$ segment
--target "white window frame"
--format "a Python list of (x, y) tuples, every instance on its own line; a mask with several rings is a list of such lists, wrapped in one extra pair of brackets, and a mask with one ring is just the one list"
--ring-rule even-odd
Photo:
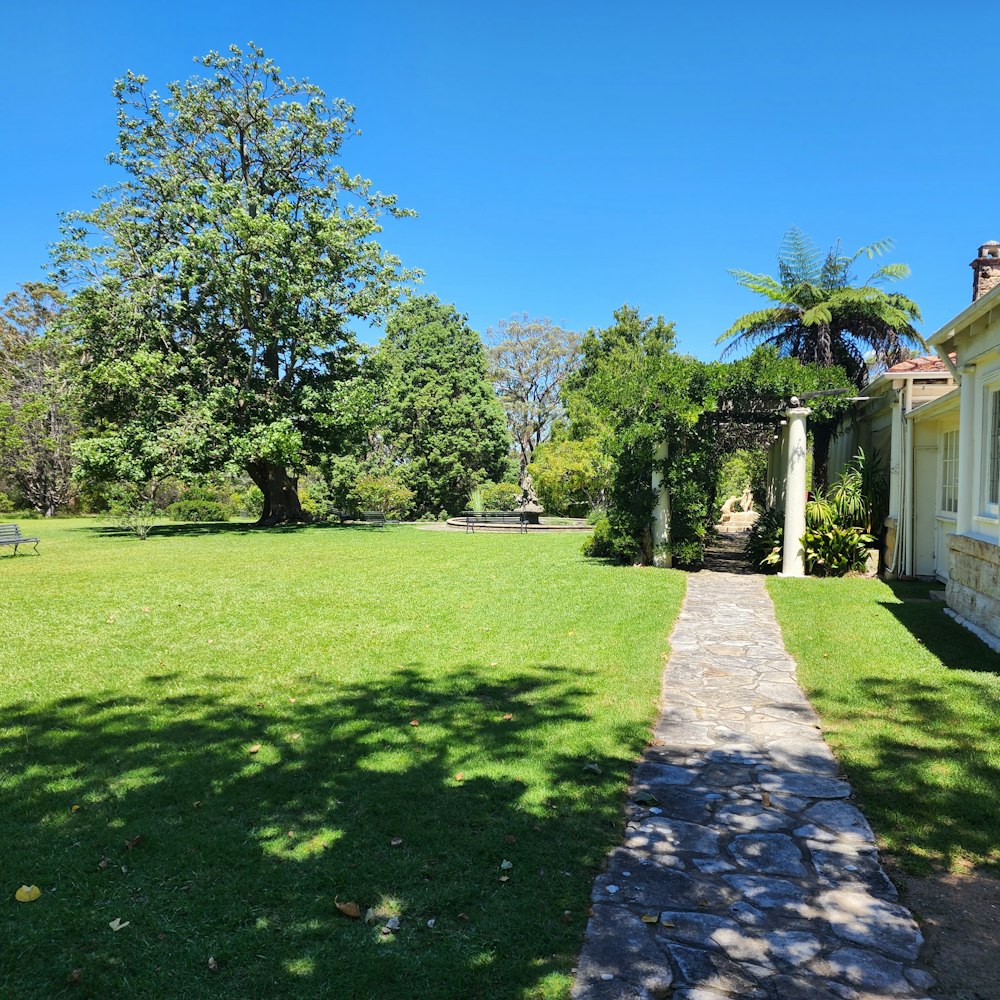
[(983, 436), (980, 495), (982, 516), (989, 518), (997, 518), (1000, 511), (1000, 382), (994, 381), (984, 386), (982, 430)]
[(941, 485), (939, 495), (939, 510), (941, 514), (953, 518), (957, 515), (958, 505), (959, 479), (958, 462), (959, 432), (957, 428), (953, 428), (942, 433), (941, 446)]

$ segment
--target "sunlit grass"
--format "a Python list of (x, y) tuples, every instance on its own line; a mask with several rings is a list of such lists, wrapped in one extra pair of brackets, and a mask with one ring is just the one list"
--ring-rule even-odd
[[(5, 908), (0, 997), (199, 997), (564, 998), (586, 916), (590, 880), (620, 832), (620, 803), (629, 769), (648, 736), (666, 643), (684, 586), (678, 574), (607, 567), (581, 558), (579, 536), (463, 535), (412, 530), (178, 531), (138, 542), (81, 521), (40, 524), (42, 558), (0, 559), (0, 786)], [(395, 935), (337, 913), (334, 898), (401, 917)], [(22, 881), (44, 889), (40, 901), (18, 905), (12, 896)], [(116, 933), (107, 924), (117, 916), (131, 924)]]
[(910, 871), (925, 872), (935, 867), (965, 870), (979, 865), (1000, 875), (1000, 657), (945, 615), (942, 603), (929, 601), (926, 584), (886, 584), (870, 579), (768, 581), (787, 646), (799, 665), (799, 678), (822, 717), (825, 735), (848, 773), (882, 842)]

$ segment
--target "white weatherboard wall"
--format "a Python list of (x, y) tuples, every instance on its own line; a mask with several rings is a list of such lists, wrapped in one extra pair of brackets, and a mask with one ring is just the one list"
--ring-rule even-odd
[(929, 340), (939, 353), (954, 352), (961, 377), (958, 464), (958, 505), (954, 532), (947, 534), (948, 558), (947, 601), (959, 616), (1000, 637), (1000, 508), (996, 478), (1000, 472), (1000, 298), (1000, 285), (974, 302)]

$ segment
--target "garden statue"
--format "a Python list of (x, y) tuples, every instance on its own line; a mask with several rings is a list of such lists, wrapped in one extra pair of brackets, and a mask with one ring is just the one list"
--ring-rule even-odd
[(527, 521), (531, 524), (538, 524), (540, 515), (544, 510), (534, 490), (532, 477), (526, 470), (521, 479), (521, 486), (522, 492), (516, 510), (527, 515)]
[(735, 496), (731, 496), (722, 504), (721, 512), (720, 523), (724, 523), (731, 518), (734, 511), (734, 505), (739, 502), (739, 498)]
[(741, 509), (745, 512), (749, 512), (753, 510), (753, 496), (749, 484), (745, 488), (745, 489), (740, 500)]

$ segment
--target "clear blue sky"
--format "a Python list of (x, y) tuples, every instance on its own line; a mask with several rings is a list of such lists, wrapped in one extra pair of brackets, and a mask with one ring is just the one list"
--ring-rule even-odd
[(522, 310), (579, 329), (605, 324), (623, 301), (676, 321), (682, 348), (706, 359), (717, 355), (714, 339), (756, 299), (734, 285), (727, 267), (773, 272), (776, 247), (789, 224), (798, 225), (824, 249), (839, 237), (848, 251), (886, 236), (897, 242), (890, 260), (910, 263), (914, 274), (900, 288), (921, 304), (929, 334), (971, 301), (971, 261), (980, 242), (1000, 237), (995, 78), (1000, 7), (935, 2), (810, 4), (786, 3), (433, 2), (175, 2), (167, 4), (38, 0), (4, 5), (2, 42), (0, 290), (41, 275), (61, 210), (88, 206), (91, 193), (113, 176), (103, 160), (115, 141), (113, 81), (129, 68), (146, 74), (154, 85), (194, 74), (193, 56), (253, 39), (284, 69), (354, 103), (363, 135), (347, 144), (344, 163), (419, 212), (419, 219), (388, 223), (383, 243), (426, 272), (423, 289), (457, 305), (479, 331)]

